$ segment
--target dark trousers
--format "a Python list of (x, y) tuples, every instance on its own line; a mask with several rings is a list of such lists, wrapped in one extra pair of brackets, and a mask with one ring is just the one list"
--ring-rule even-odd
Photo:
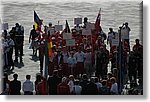
[(132, 75), (134, 78), (135, 83), (136, 82), (137, 76), (137, 70), (135, 70), (129, 69), (129, 73), (128, 74), (130, 82), (132, 81)]
[(7, 54), (8, 56), (7, 55), (8, 61), (8, 65), (10, 66), (14, 66), (13, 57), (12, 59), (13, 52), (13, 48), (11, 48)]
[[(19, 46), (16, 45), (15, 48), (15, 60), (18, 60), (18, 57), (20, 57), (21, 62), (22, 61), (23, 51), (23, 44), (22, 44)], [(19, 56), (19, 55), (20, 55), (21, 56)]]
[(40, 55), (39, 55), (40, 65), (40, 70), (41, 74), (43, 70), (43, 66), (44, 56)]

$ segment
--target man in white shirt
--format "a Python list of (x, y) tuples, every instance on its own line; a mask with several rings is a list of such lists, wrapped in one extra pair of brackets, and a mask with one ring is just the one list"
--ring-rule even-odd
[(68, 65), (70, 72), (71, 75), (75, 75), (76, 64), (77, 62), (75, 57), (74, 56), (74, 52), (72, 51), (70, 51), (71, 56), (69, 57), (67, 61), (68, 63)]
[(8, 47), (9, 47), (6, 37), (5, 33), (3, 31), (2, 36), (2, 41), (1, 39), (2, 43), (2, 49), (1, 47), (2, 53), (2, 57), (3, 57), (2, 61), (4, 69), (7, 70), (8, 64)]
[(49, 27), (47, 28), (47, 32), (46, 32), (48, 35), (49, 36), (54, 34), (54, 27), (53, 27), (51, 22), (49, 22)]
[(86, 50), (85, 56), (84, 67), (86, 74), (90, 77), (91, 76), (93, 71), (92, 62), (92, 55), (91, 50), (92, 49), (88, 48)]
[(74, 53), (76, 54), (74, 55), (77, 61), (76, 73), (77, 75), (81, 74), (81, 76), (84, 72), (84, 65), (85, 57), (84, 52), (81, 51), (81, 47), (80, 49), (79, 47), (78, 52)]
[(7, 34), (7, 42), (9, 47), (8, 48), (7, 56), (8, 54), (7, 58), (8, 56), (8, 61), (9, 71), (11, 67), (13, 68), (11, 70), (15, 69), (14, 68), (14, 64), (12, 56), (13, 54), (13, 48), (15, 45), (14, 41), (10, 38), (10, 34)]
[(30, 81), (31, 76), (30, 75), (26, 75), (26, 80), (23, 84), (22, 91), (23, 89), (24, 95), (33, 95), (33, 93), (34, 87), (33, 82)]
[(100, 87), (101, 89), (102, 85), (99, 81), (99, 78), (97, 76), (95, 79), (95, 83), (97, 86), (98, 92), (100, 92)]
[(130, 28), (128, 25), (128, 22), (125, 22), (125, 24), (123, 24), (123, 26), (121, 30), (122, 36), (123, 41), (124, 39), (124, 43), (127, 42), (128, 44), (129, 52), (130, 50), (130, 42), (129, 41), (130, 37), (129, 37), (131, 29)]
[(70, 90), (71, 95), (73, 93), (74, 81), (74, 76), (73, 75), (69, 75), (69, 81), (68, 83)]
[(109, 28), (110, 32), (108, 32), (107, 44), (107, 46), (109, 41), (110, 46), (111, 48), (112, 44), (112, 40), (115, 36), (115, 31), (114, 33), (113, 28)]
[(63, 75), (69, 76), (68, 75), (70, 74), (68, 66), (68, 62), (67, 61), (69, 57), (70, 54), (69, 53), (67, 50), (67, 47), (65, 46), (64, 45), (62, 54), (63, 56), (63, 64), (62, 69)]
[(118, 94), (118, 83), (117, 85), (116, 80), (113, 76), (111, 79), (112, 85), (110, 90), (111, 94), (116, 95)]
[(76, 95), (81, 95), (82, 88), (79, 84), (79, 80), (77, 78), (74, 83), (75, 84), (73, 88), (73, 93)]

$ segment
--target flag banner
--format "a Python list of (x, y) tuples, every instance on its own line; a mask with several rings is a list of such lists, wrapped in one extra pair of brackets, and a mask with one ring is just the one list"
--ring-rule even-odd
[(72, 34), (70, 33), (63, 33), (63, 39), (72, 39)]
[(8, 30), (9, 29), (8, 24), (9, 23), (4, 23), (1, 25), (1, 29), (4, 30)]
[(74, 23), (75, 25), (80, 24), (82, 24), (82, 18), (74, 18)]
[(66, 46), (75, 46), (75, 39), (67, 39), (66, 42)]
[(62, 31), (63, 29), (63, 25), (55, 25), (55, 31)]
[(101, 16), (101, 13), (100, 15), (101, 8), (96, 19), (95, 26), (96, 32), (100, 32), (101, 28), (100, 30), (100, 24), (101, 18), (100, 20)]
[(41, 27), (42, 23), (39, 17), (35, 11), (34, 12), (34, 21), (35, 29), (39, 28), (38, 27), (38, 26)]
[(82, 35), (92, 35), (91, 30), (91, 28), (86, 28), (82, 29)]
[(48, 43), (48, 54), (51, 59), (52, 57), (52, 51), (53, 53), (52, 49), (53, 45), (52, 44), (52, 40), (50, 39)]

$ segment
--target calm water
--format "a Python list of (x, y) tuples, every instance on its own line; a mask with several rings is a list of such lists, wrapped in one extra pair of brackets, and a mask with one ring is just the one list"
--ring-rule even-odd
[(108, 32), (108, 28), (110, 27), (114, 28), (115, 31), (117, 31), (119, 26), (121, 26), (123, 22), (128, 22), (131, 29), (131, 36), (130, 34), (131, 42), (132, 46), (136, 38), (140, 38), (142, 34), (140, 29), (142, 25), (139, 23), (141, 23), (140, 18), (140, 1), (125, 1), (127, 2), (121, 1), (114, 1), (104, 2), (104, 0), (100, 1), (97, 0), (86, 2), (83, 0), (76, 2), (74, 0), (70, 2), (71, 1), (66, 0), (63, 2), (59, 1), (55, 2), (54, 0), (48, 1), (49, 0), (45, 0), (39, 1), (41, 0), (35, 1), (37, 2), (27, 0), (27, 1), (22, 2), (17, 0), (13, 1), (7, 1), (3, 0), (2, 2), (3, 10), (3, 22), (8, 22), (10, 29), (17, 22), (21, 23), (25, 28), (25, 38), (28, 39), (30, 29), (32, 28), (33, 22), (33, 11), (35, 10), (38, 14), (40, 18), (44, 20), (44, 25), (46, 25), (50, 22), (54, 23), (52, 24), (57, 24), (58, 20), (61, 24), (65, 25), (65, 20), (68, 20), (70, 26), (73, 26), (73, 18), (78, 17), (88, 17), (90, 22), (95, 22), (99, 8), (102, 8), (101, 26), (106, 34)]

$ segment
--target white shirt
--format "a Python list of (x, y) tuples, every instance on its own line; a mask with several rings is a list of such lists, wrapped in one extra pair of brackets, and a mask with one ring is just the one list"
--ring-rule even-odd
[(62, 56), (63, 54), (63, 59), (64, 63), (68, 63), (67, 62), (69, 55), (69, 53), (63, 53)]
[(108, 33), (108, 41), (111, 41), (113, 37), (113, 33)]
[(7, 40), (8, 39), (2, 39), (2, 43), (3, 49), (4, 51), (2, 52), (7, 53), (8, 52), (8, 48), (9, 46)]
[(60, 64), (60, 62), (61, 56), (58, 56), (58, 64)]
[(91, 63), (92, 61), (92, 56), (91, 52), (87, 52), (89, 53), (85, 53), (85, 63)]
[(14, 41), (10, 38), (11, 39), (7, 39), (7, 41), (9, 48), (11, 48), (15, 45)]
[(115, 84), (112, 84), (110, 91), (111, 92), (118, 94), (118, 87), (117, 83), (113, 83)]
[(68, 83), (70, 90), (70, 92), (73, 92), (73, 88), (74, 84), (72, 80), (71, 79)]
[(78, 85), (74, 85), (74, 91), (76, 94), (77, 95), (81, 95), (82, 87)]
[(26, 91), (34, 92), (33, 91), (34, 89), (33, 82), (29, 81), (31, 80), (26, 80), (23, 84), (22, 90), (25, 92)]
[(102, 84), (99, 82), (98, 82), (94, 84), (98, 85), (97, 86), (98, 92), (101, 86), (102, 88)]
[(78, 63), (79, 62), (84, 62), (85, 57), (83, 52), (81, 50), (81, 53), (77, 52), (74, 54), (76, 55), (74, 55)]
[(77, 62), (75, 57), (72, 57), (70, 56), (67, 61), (68, 64), (72, 66), (76, 64)]
[(55, 28), (49, 27), (48, 26), (47, 33), (48, 34), (53, 35), (54, 31), (53, 33), (54, 29)]

